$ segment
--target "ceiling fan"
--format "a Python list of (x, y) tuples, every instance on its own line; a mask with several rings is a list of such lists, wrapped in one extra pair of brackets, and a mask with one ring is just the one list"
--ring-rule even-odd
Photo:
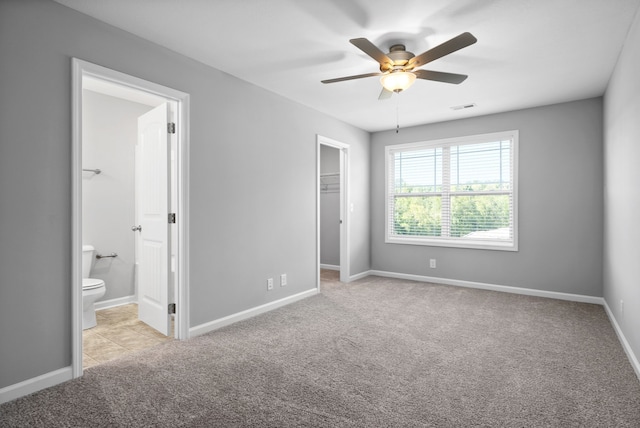
[(459, 84), (469, 76), (460, 74), (416, 69), (426, 64), (461, 49), (474, 44), (477, 40), (471, 33), (465, 32), (417, 56), (406, 50), (405, 46), (401, 44), (392, 45), (388, 54), (384, 53), (366, 38), (359, 38), (351, 39), (350, 42), (379, 63), (380, 72), (369, 73), (330, 79), (321, 81), (325, 84), (376, 76), (381, 76), (382, 91), (379, 96), (380, 100), (389, 98), (394, 92), (398, 93), (408, 88), (418, 79), (430, 80), (454, 84)]

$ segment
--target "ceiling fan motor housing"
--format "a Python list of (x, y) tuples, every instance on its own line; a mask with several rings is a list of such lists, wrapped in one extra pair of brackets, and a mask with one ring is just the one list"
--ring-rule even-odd
[(390, 47), (390, 51), (387, 55), (393, 62), (393, 64), (385, 63), (380, 65), (380, 71), (384, 72), (395, 71), (409, 71), (414, 67), (408, 68), (404, 68), (411, 58), (416, 57), (412, 52), (406, 51), (405, 45), (401, 44), (395, 44)]

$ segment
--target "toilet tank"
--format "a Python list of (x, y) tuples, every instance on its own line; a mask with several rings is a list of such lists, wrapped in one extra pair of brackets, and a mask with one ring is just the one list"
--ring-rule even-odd
[(90, 245), (83, 245), (82, 250), (82, 278), (89, 278), (92, 262), (93, 261), (94, 247)]

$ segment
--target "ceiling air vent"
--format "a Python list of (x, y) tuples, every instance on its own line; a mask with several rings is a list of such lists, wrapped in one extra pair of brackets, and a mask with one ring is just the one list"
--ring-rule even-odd
[(449, 107), (453, 110), (460, 110), (472, 108), (476, 107), (478, 105), (475, 103), (469, 103), (471, 104), (467, 104), (455, 106)]

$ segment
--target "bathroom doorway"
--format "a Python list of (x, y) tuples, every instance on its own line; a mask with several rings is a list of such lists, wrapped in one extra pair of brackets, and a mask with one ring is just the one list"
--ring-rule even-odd
[(352, 209), (348, 197), (349, 145), (318, 135), (317, 140), (317, 159), (318, 185), (317, 191), (318, 263), (318, 288), (320, 284), (322, 271), (329, 277), (334, 276), (338, 271), (340, 282), (349, 282), (349, 241), (348, 237), (349, 223), (349, 213)]
[[(145, 342), (152, 344), (167, 338), (186, 338), (188, 334), (188, 298), (186, 238), (187, 155), (188, 95), (178, 91), (79, 60), (73, 59), (73, 104), (74, 108), (73, 175), (73, 249), (73, 377), (82, 375), (83, 356), (82, 299), (79, 248), (84, 244), (94, 245), (96, 252), (90, 276), (104, 280), (107, 293), (95, 303), (98, 325), (103, 320), (101, 339), (114, 352), (113, 342), (129, 349), (143, 349)], [(108, 331), (109, 325), (127, 325), (125, 337)], [(152, 138), (158, 139), (153, 145), (145, 144)], [(123, 343), (136, 341), (136, 333), (141, 343)]]

